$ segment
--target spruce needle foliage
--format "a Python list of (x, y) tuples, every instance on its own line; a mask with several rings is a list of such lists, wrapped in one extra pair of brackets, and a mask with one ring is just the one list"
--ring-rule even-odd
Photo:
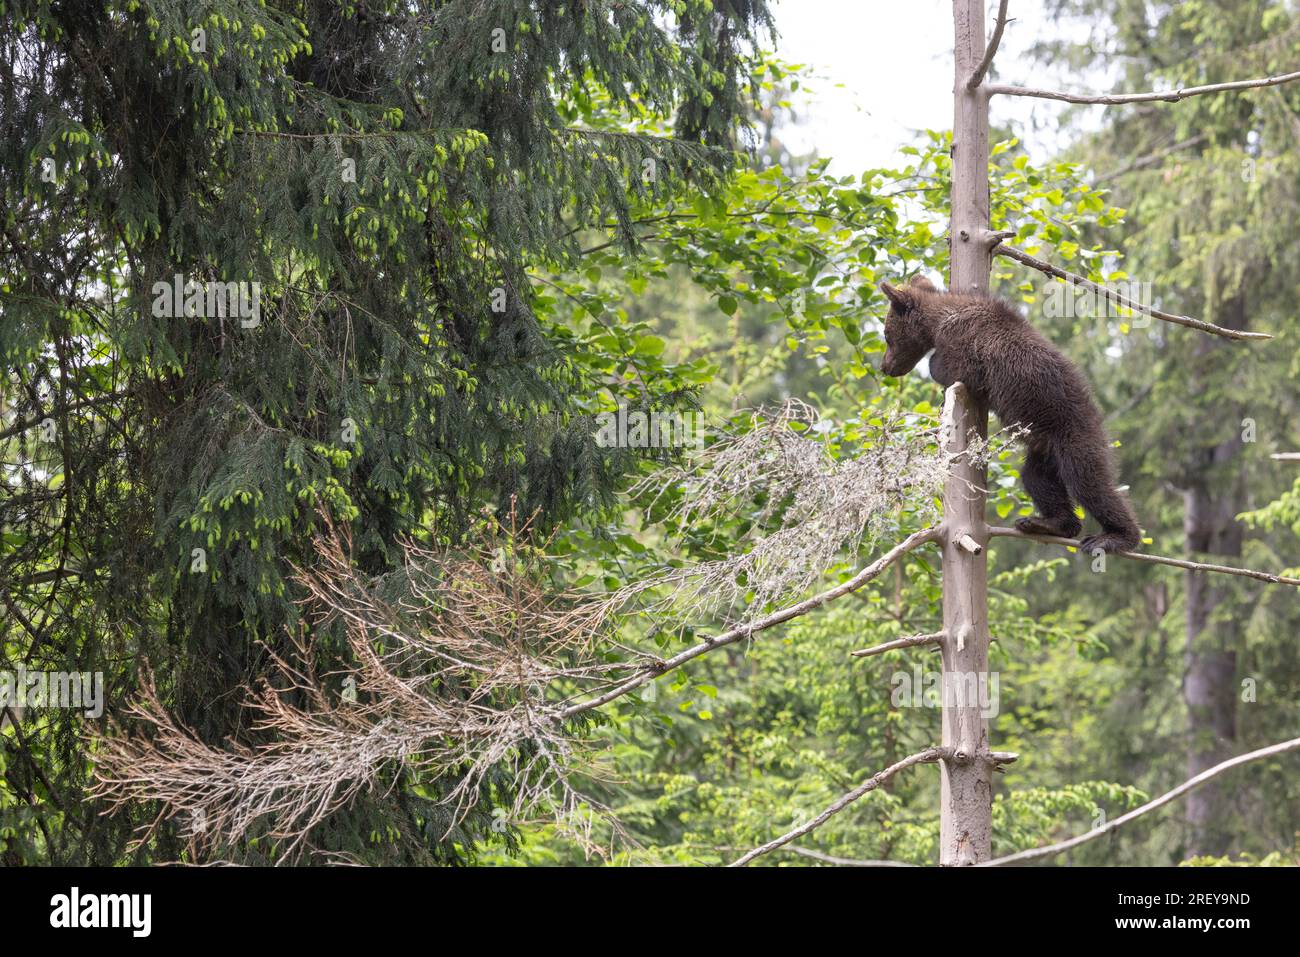
[[(318, 507), (355, 529), (353, 561), (374, 575), (400, 562), (399, 538), (437, 535), (445, 545), (460, 539), (481, 507), (517, 506), (542, 528), (608, 507), (632, 457), (598, 453), (584, 418), (597, 383), (578, 357), (583, 344), (539, 323), (529, 270), (559, 271), (576, 263), (579, 235), (594, 229), (634, 253), (633, 208), (721, 190), (733, 165), (758, 45), (771, 25), (764, 4), (745, 0), (355, 2), (96, 0), (0, 2), (0, 360), (3, 382), (0, 446), (10, 464), (0, 494), (4, 658), (34, 667), (105, 672), (110, 703), (126, 701), (144, 657), (155, 667), (149, 690), (209, 746), (266, 744), (266, 730), (251, 725), (238, 691), (294, 651), (300, 617), (290, 569), (311, 559)], [(180, 859), (190, 845), (182, 827), (166, 821), (139, 844), (130, 835), (158, 809), (134, 805), (113, 818), (81, 797), (91, 773), (75, 716), (60, 713), (6, 742), (6, 787), (34, 810), (0, 851), (9, 862), (99, 863)], [(442, 805), (453, 779), (415, 785), (401, 767), (341, 815), (316, 820), (310, 848), (367, 862), (461, 861), (491, 824), (494, 803), (514, 804), (506, 779), (486, 769), (472, 805), (449, 817)], [(621, 117), (659, 117), (662, 130), (647, 134), (585, 122), (572, 105), (595, 103)], [(284, 847), (252, 839), (223, 850), (233, 860), (276, 861)], [(223, 308), (191, 308), (188, 292), (244, 283)], [(326, 659), (344, 644), (324, 627), (312, 651)], [(165, 292), (174, 282), (187, 292), (184, 309)]]

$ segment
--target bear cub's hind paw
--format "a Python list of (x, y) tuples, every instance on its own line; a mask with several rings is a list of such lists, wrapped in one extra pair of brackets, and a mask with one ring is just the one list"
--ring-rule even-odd
[(1135, 537), (1125, 533), (1103, 533), (1085, 538), (1080, 542), (1079, 552), (1088, 556), (1093, 556), (1098, 549), (1104, 552), (1116, 552), (1131, 551), (1136, 548), (1139, 543)]
[(1030, 535), (1072, 538), (1076, 537), (1082, 529), (1082, 523), (1076, 517), (1072, 516), (1051, 519), (1038, 516), (1019, 518), (1014, 525), (1018, 531)]

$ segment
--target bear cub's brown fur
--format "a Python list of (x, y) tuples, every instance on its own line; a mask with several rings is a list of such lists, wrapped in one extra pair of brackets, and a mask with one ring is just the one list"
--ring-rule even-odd
[(1101, 525), (1101, 533), (1084, 538), (1079, 547), (1084, 554), (1132, 550), (1140, 543), (1140, 531), (1128, 500), (1115, 489), (1117, 475), (1103, 421), (1089, 386), (1079, 369), (1010, 305), (992, 297), (941, 292), (919, 275), (905, 288), (880, 283), (891, 304), (885, 323), (886, 352), (880, 370), (891, 378), (907, 374), (931, 349), (930, 375), (945, 388), (958, 380), (964, 383), (976, 401), (996, 414), (1004, 425), (1026, 427), (1027, 456), (1020, 474), (1039, 514), (1016, 522), (1021, 532), (1074, 538), (1083, 528), (1073, 509), (1076, 501)]

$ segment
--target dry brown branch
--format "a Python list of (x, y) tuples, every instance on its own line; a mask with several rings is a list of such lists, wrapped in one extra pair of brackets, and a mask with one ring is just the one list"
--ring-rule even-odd
[[(307, 593), (303, 608), (315, 631), (334, 621), (343, 624), (352, 661), (350, 672), (321, 676), (310, 665), (318, 657), (311, 640), (300, 638), (291, 657), (273, 654), (279, 680), (247, 693), (255, 744), (204, 742), (170, 715), (146, 670), (138, 697), (127, 711), (129, 730), (115, 724), (95, 743), (97, 791), (115, 809), (132, 802), (160, 802), (163, 811), (138, 837), (144, 841), (165, 819), (184, 820), (194, 856), (210, 855), (261, 829), (296, 852), (313, 828), (365, 790), (382, 787), (385, 771), (402, 765), (432, 781), (446, 780), (443, 801), (461, 815), (478, 801), (480, 784), (490, 769), (504, 767), (519, 786), (512, 821), (544, 805), (580, 839), (591, 822), (579, 808), (595, 805), (568, 785), (573, 767), (591, 771), (588, 756), (568, 730), (570, 719), (615, 699), (700, 655), (792, 619), (863, 586), (901, 556), (935, 538), (935, 528), (919, 530), (842, 584), (745, 626), (703, 641), (664, 662), (647, 655), (611, 663), (598, 654), (597, 640), (622, 601), (547, 593), (521, 565), (508, 537), (455, 556), (407, 543), (400, 581), (371, 582), (354, 569), (346, 536), (332, 532), (318, 540), (316, 562), (295, 576)], [(575, 704), (571, 689), (576, 688), (598, 694)]]
[(1148, 803), (1082, 835), (1048, 846), (1030, 849), (985, 862), (977, 866), (1003, 866), (1055, 855), (1096, 839), (1145, 814), (1173, 801), (1206, 783), (1213, 778), (1240, 765), (1294, 751), (1300, 750), (1300, 737), (1234, 757), (1210, 768)]
[[(1245, 577), (1269, 583), (1300, 586), (1300, 580), (1267, 572), (1229, 566), (1197, 562), (1138, 552), (1112, 552), (1114, 556), (1141, 562), (1160, 564), (1189, 570), (1210, 572)], [(988, 529), (990, 537), (1011, 537), (1031, 540), (1046, 544), (1058, 544), (1077, 548), (1080, 543), (1077, 539), (1050, 536), (1028, 535), (1014, 528), (993, 526)]]
[(1083, 277), (1069, 272), (1030, 255), (1022, 250), (1002, 243), (994, 247), (993, 252), (997, 255), (1011, 259), (1045, 274), (1093, 291), (1119, 306), (1149, 315), (1167, 322), (1184, 326), (1230, 339), (1245, 340), (1272, 339), (1270, 334), (1225, 328), (1205, 321), (1167, 312), (1145, 305)]
[(1167, 91), (1127, 94), (1088, 95), (1007, 85), (994, 85), (986, 88), (989, 96), (999, 94), (1051, 99), (1074, 104), (1092, 104), (1115, 105), (1158, 101), (1175, 102), (1193, 96), (1213, 93), (1275, 86), (1300, 79), (1300, 71), (1262, 78), (1183, 88)]
[(921, 763), (933, 763), (952, 756), (952, 748), (931, 747), (908, 757), (879, 772), (835, 801), (815, 818), (789, 831), (777, 838), (748, 852), (728, 866), (741, 868), (763, 854), (771, 852), (812, 831), (867, 793), (878, 788), (899, 772)]
[[(189, 834), (196, 859), (263, 832), (298, 854), (310, 831), (366, 789), (380, 788), (402, 767), (433, 785), (457, 821), (479, 802), (481, 785), (490, 771), (503, 770), (517, 785), (512, 821), (538, 807), (550, 807), (561, 822), (591, 819), (578, 812), (590, 803), (569, 786), (571, 768), (592, 769), (572, 726), (576, 718), (713, 649), (740, 641), (860, 588), (908, 551), (935, 539), (932, 526), (914, 533), (844, 583), (702, 641), (667, 660), (635, 652), (610, 661), (606, 632), (644, 587), (634, 586), (605, 597), (551, 592), (522, 557), (518, 531), (490, 527), (484, 541), (453, 554), (405, 542), (403, 567), (377, 581), (355, 569), (347, 536), (326, 520), (311, 567), (295, 569), (295, 580), (304, 592), (304, 630), (287, 652), (273, 655), (275, 680), (245, 691), (253, 720), (246, 740), (205, 743), (170, 715), (147, 675), (127, 714), (128, 730), (116, 725), (93, 743), (98, 753), (96, 791), (115, 809), (132, 802), (159, 802), (162, 813), (140, 835), (145, 840), (162, 821), (179, 816), (192, 824)], [(929, 474), (939, 453), (917, 452), (914, 472), (893, 468), (887, 480), (865, 463), (853, 463), (822, 483), (825, 448), (790, 431), (787, 417), (768, 463), (774, 475), (767, 490), (781, 489), (801, 522), (840, 542), (855, 539), (870, 517), (893, 505), (916, 476)], [(713, 460), (718, 475), (696, 473), (696, 508), (714, 508), (763, 483), (749, 455), (772, 435), (723, 444)], [(347, 636), (344, 658), (334, 675), (318, 675), (312, 663), (323, 659), (317, 637), (331, 628)], [(830, 516), (836, 507), (853, 513), (849, 519)], [(342, 696), (334, 683), (351, 683)]]
[(555, 688), (602, 682), (611, 671), (625, 673), (638, 662), (608, 663), (594, 646), (611, 610), (607, 602), (544, 590), (517, 550), (517, 535), (493, 531), (474, 549), (453, 555), (406, 542), (404, 567), (376, 584), (353, 567), (348, 541), (332, 529), (317, 541), (316, 563), (294, 575), (308, 596), (302, 603), (313, 634), (338, 621), (346, 634), (351, 671), (324, 676), (314, 673), (315, 639), (298, 638), (292, 659), (273, 654), (278, 682), (247, 690), (253, 744), (230, 742), (221, 748), (202, 741), (169, 714), (147, 674), (128, 714), (135, 728), (115, 727), (95, 741), (97, 792), (116, 808), (133, 801), (160, 801), (164, 812), (140, 836), (143, 841), (163, 819), (184, 815), (195, 851), (211, 852), (267, 827), (295, 853), (311, 829), (367, 788), (381, 787), (385, 772), (402, 765), (444, 790), (442, 799), (458, 819), (478, 802), (487, 771), (505, 767), (519, 786), (512, 820), (545, 803), (562, 823), (585, 820), (584, 799), (566, 784), (580, 750), (561, 717)]

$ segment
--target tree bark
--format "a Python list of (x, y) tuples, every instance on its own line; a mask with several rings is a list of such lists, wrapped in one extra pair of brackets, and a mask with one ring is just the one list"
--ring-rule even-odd
[[(945, 866), (978, 864), (991, 858), (992, 771), (984, 706), (988, 687), (988, 648), (986, 549), (988, 534), (984, 519), (984, 471), (963, 458), (954, 466), (945, 486), (942, 564), (944, 631), (941, 647), (943, 676), (942, 747), (951, 748), (954, 756), (941, 760), (941, 826), (940, 863)], [(985, 418), (972, 403), (962, 383), (956, 383), (947, 390), (943, 419), (947, 449), (955, 454), (965, 450), (969, 434)], [(982, 547), (977, 555), (957, 543), (967, 535)]]
[[(988, 652), (985, 486), (985, 472), (963, 460), (955, 467), (945, 486), (942, 549), (943, 608), (945, 637), (941, 645), (944, 688), (942, 746), (954, 749), (954, 756), (941, 761), (941, 830), (940, 863), (945, 866), (977, 864), (991, 858), (992, 761), (989, 755), (987, 727), (979, 691), (987, 688)], [(989, 237), (988, 134), (987, 94), (982, 84), (969, 89), (967, 83), (985, 55), (984, 0), (954, 0), (954, 91), (955, 105), (950, 236), (951, 266), (948, 289), (960, 292), (987, 292), (993, 244)], [(964, 450), (970, 430), (987, 435), (987, 411), (976, 406), (959, 382), (947, 391), (944, 420), (950, 430), (947, 440), (950, 451)], [(982, 547), (975, 554), (957, 543), (965, 535)]]

